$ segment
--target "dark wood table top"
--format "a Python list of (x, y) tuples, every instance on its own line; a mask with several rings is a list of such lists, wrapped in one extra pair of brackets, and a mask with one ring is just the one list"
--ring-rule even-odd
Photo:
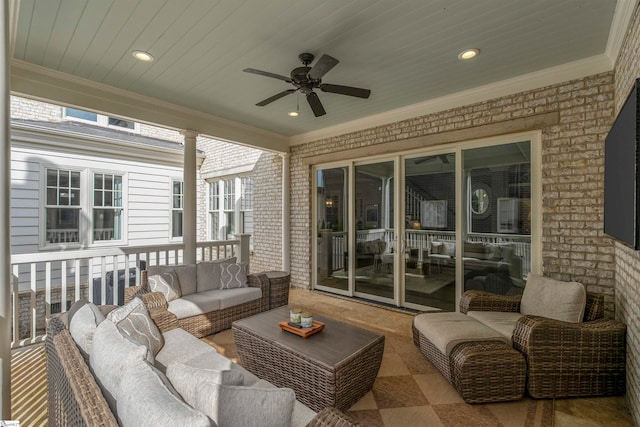
[(297, 354), (326, 366), (328, 369), (332, 370), (355, 354), (384, 339), (382, 335), (320, 315), (313, 314), (314, 319), (326, 324), (322, 331), (305, 338), (296, 335), (282, 330), (278, 322), (289, 319), (290, 306), (283, 306), (248, 318), (235, 321), (232, 326), (249, 332)]

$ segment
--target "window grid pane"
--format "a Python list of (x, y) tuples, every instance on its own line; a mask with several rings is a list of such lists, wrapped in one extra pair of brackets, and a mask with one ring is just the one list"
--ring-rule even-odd
[(241, 182), (242, 189), (241, 206), (241, 211), (252, 210), (253, 208), (253, 178), (249, 176), (245, 177), (242, 177)]
[(183, 236), (183, 203), (184, 185), (182, 181), (172, 181), (172, 213), (171, 234), (172, 238), (178, 238)]
[(94, 195), (93, 199), (94, 203), (93, 214), (93, 241), (100, 241), (121, 240), (123, 233), (122, 188), (122, 176), (112, 174), (94, 173)]
[(226, 211), (233, 210), (235, 206), (235, 179), (228, 179), (224, 181), (224, 210)]
[(209, 185), (209, 209), (210, 211), (219, 210), (219, 181), (214, 181), (216, 182), (210, 182)]

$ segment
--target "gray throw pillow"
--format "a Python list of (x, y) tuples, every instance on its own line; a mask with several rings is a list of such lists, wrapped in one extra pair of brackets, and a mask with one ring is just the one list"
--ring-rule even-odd
[(205, 382), (228, 385), (243, 385), (244, 381), (244, 375), (238, 370), (226, 370), (206, 369), (193, 367), (179, 363), (171, 363), (166, 370), (166, 376), (176, 390), (188, 404), (195, 407), (197, 394), (201, 392), (201, 387)]
[(220, 284), (221, 264), (231, 264), (237, 262), (235, 257), (230, 258), (201, 262), (197, 264), (197, 292), (201, 292), (211, 290), (220, 289)]
[(536, 275), (530, 272), (527, 277), (526, 285), (521, 299), (520, 312), (525, 315), (533, 315), (540, 316), (562, 321), (576, 323), (582, 322), (586, 304), (586, 291), (583, 285), (577, 282), (564, 282), (541, 276)]
[(247, 285), (247, 276), (245, 272), (245, 268), (239, 264), (222, 264), (221, 267), (220, 281), (221, 289), (228, 289), (246, 287)]
[(164, 339), (161, 332), (150, 317), (148, 312), (141, 299), (136, 297), (127, 304), (112, 311), (106, 317), (118, 325), (119, 330), (136, 343), (143, 345), (147, 348), (153, 357), (158, 353), (164, 344)]
[(154, 370), (147, 363), (139, 362), (125, 369), (116, 397), (117, 401), (117, 415), (119, 423), (124, 426), (148, 427), (165, 426), (174, 426), (207, 427), (213, 425), (208, 417), (204, 414), (191, 407), (174, 394), (160, 376), (158, 372)]
[(290, 426), (295, 402), (295, 394), (293, 390), (288, 388), (279, 388), (269, 389), (240, 386), (232, 386), (209, 383), (204, 383), (200, 391), (196, 396), (196, 408), (207, 415), (216, 422), (219, 427), (233, 427), (240, 426), (247, 427)]
[(148, 277), (148, 281), (149, 289), (153, 292), (161, 292), (165, 297), (168, 302), (172, 301), (181, 297), (181, 291), (179, 282), (175, 270), (171, 270), (163, 273), (152, 275)]
[(182, 296), (190, 295), (197, 292), (197, 268), (195, 263), (190, 265), (184, 265), (176, 266), (175, 270), (180, 286)]

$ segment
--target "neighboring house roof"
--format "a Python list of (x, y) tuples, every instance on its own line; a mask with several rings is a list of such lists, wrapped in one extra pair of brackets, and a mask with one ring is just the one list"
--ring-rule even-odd
[[(150, 137), (111, 128), (70, 121), (50, 122), (34, 120), (18, 119), (12, 118), (11, 123), (12, 125), (16, 124), (48, 129), (61, 132), (67, 132), (73, 134), (81, 134), (90, 137), (105, 138), (117, 140), (130, 143), (136, 145), (159, 147), (172, 150), (179, 152), (183, 152), (183, 144), (177, 142)], [(201, 150), (196, 150), (200, 155), (205, 153)]]

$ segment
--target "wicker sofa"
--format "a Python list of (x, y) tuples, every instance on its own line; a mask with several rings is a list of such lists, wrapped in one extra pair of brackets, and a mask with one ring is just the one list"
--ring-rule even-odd
[[(526, 388), (529, 395), (535, 398), (557, 398), (591, 396), (620, 395), (625, 393), (626, 339), (626, 326), (621, 322), (604, 318), (604, 296), (586, 292), (586, 302), (582, 322), (572, 323), (541, 316), (527, 315), (519, 316), (511, 337), (514, 348), (524, 354), (527, 365), (527, 375)], [(460, 302), (461, 313), (483, 312), (519, 314), (521, 310), (522, 295), (512, 296), (497, 295), (482, 291), (466, 291)]]
[(270, 302), (270, 282), (267, 276), (259, 273), (246, 275), (247, 281), (247, 287), (231, 289), (219, 289), (220, 269), (222, 265), (235, 263), (235, 257), (217, 261), (202, 262), (195, 265), (181, 265), (151, 266), (146, 270), (141, 272), (141, 285), (125, 288), (125, 304), (137, 295), (152, 291), (149, 278), (155, 275), (170, 272), (175, 272), (180, 289), (178, 298), (172, 299), (166, 295), (168, 314), (176, 317), (179, 327), (197, 337), (203, 337), (230, 328), (233, 321), (253, 315), (272, 308)]
[[(49, 426), (102, 426), (109, 427), (126, 426), (112, 410), (93, 372), (69, 330), (66, 313), (50, 319), (47, 326), (46, 349), (48, 393), (48, 408)], [(179, 328), (175, 318), (163, 316), (164, 310), (157, 310), (150, 308), (149, 313), (159, 327), (165, 337), (165, 346), (174, 347), (165, 358), (187, 361), (190, 357), (195, 360), (194, 365), (205, 362), (222, 363), (228, 368), (243, 373), (245, 385), (258, 384), (253, 387), (270, 388), (274, 387), (218, 354), (215, 350)], [(292, 426), (333, 426), (344, 427), (359, 425), (336, 408), (326, 408), (317, 413), (296, 401), (294, 409)], [(144, 405), (145, 399), (137, 394), (131, 400), (134, 410), (145, 411)], [(141, 298), (152, 307), (164, 297), (155, 293), (151, 293)], [(106, 314), (117, 306), (100, 306), (101, 313)], [(156, 366), (162, 358), (156, 358)]]

